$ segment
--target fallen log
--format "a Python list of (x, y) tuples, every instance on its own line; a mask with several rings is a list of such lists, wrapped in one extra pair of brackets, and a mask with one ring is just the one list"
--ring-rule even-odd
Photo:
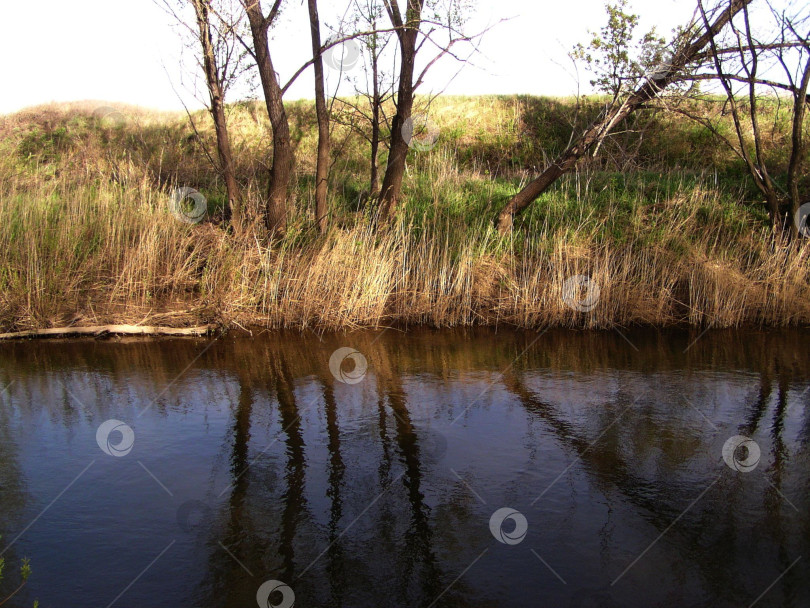
[(107, 335), (141, 335), (164, 336), (201, 336), (211, 333), (217, 326), (210, 324), (202, 326), (183, 328), (131, 325), (111, 325), (50, 328), (44, 329), (5, 333), (0, 333), (0, 340), (29, 338), (52, 337), (63, 337), (88, 335), (96, 337)]

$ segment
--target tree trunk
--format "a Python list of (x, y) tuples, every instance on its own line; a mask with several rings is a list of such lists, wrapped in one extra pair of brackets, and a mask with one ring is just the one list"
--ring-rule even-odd
[(806, 114), (808, 86), (810, 88), (810, 57), (804, 68), (798, 91), (794, 93), (794, 108), (792, 124), (791, 145), (791, 154), (788, 171), (789, 216), (790, 233), (793, 238), (798, 237), (799, 229), (794, 220), (800, 208), (799, 177), (801, 173), (805, 156), (804, 129), (804, 121)]
[(259, 0), (251, 1), (245, 4), (253, 39), (255, 56), (267, 109), (273, 132), (273, 159), (270, 174), (270, 182), (266, 201), (265, 222), (269, 231), (281, 236), (286, 232), (288, 196), (294, 161), (294, 152), (291, 144), (289, 125), (282, 98), (282, 91), (275, 72), (268, 45), (268, 29), (270, 22), (263, 17)]
[(315, 76), (315, 100), (318, 129), (318, 142), (316, 171), (315, 212), (317, 224), (321, 233), (325, 233), (328, 226), (328, 213), (327, 204), (328, 182), (330, 163), (330, 144), (329, 117), (326, 103), (319, 17), (317, 5), (317, 0), (308, 0)]
[(416, 43), (421, 23), (421, 13), (423, 0), (408, 0), (406, 23), (403, 24), (395, 3), (390, 0), (385, 1), (394, 26), (399, 28), (397, 34), (400, 44), (401, 60), (398, 91), (396, 105), (397, 111), (392, 123), (391, 141), (387, 166), (382, 185), (380, 197), (380, 217), (384, 220), (390, 219), (395, 211), (400, 197), (409, 146), (403, 134), (403, 125), (411, 117), (414, 99), (414, 85), (413, 80), (417, 47)]
[(379, 170), (377, 161), (380, 141), (379, 125), (372, 125), (372, 135), (370, 157), (371, 166), (370, 167), (370, 181), (369, 192), (370, 198), (377, 198), (379, 191)]
[(217, 100), (212, 99), (212, 114), (215, 126), (218, 154), (221, 165), (221, 170), (226, 187), (228, 202), (225, 208), (225, 219), (229, 220), (234, 229), (238, 234), (242, 230), (244, 219), (241, 206), (239, 189), (235, 175), (232, 153), (224, 109), (224, 105), (220, 96)]
[(780, 202), (775, 190), (771, 189), (765, 189), (764, 193), (768, 210), (771, 227), (777, 231), (777, 233), (781, 233), (784, 227), (784, 221), (782, 212)]
[(238, 233), (241, 229), (242, 223), (242, 216), (239, 198), (239, 190), (234, 173), (233, 160), (225, 113), (223, 89), (218, 70), (210, 26), (210, 0), (193, 0), (203, 54), (203, 65), (211, 103), (210, 112), (214, 122), (220, 166), (220, 172), (225, 182), (228, 202), (224, 210), (225, 219), (230, 221)]
[(503, 235), (512, 229), (514, 217), (521, 213), (562, 175), (573, 169), (579, 160), (596, 148), (617, 124), (625, 119), (640, 106), (654, 98), (677, 78), (678, 73), (695, 58), (698, 54), (723, 28), (730, 20), (752, 0), (730, 0), (729, 9), (723, 11), (703, 35), (679, 51), (665, 68), (648, 79), (620, 105), (611, 108), (585, 131), (576, 143), (570, 147), (541, 174), (510, 200), (497, 216), (496, 223), (498, 229)]
[[(378, 163), (377, 161), (380, 141), (380, 129), (381, 99), (379, 77), (379, 61), (377, 39), (377, 34), (373, 34), (371, 61), (372, 65), (373, 88), (372, 105), (371, 144), (370, 159), (371, 163), (370, 172), (370, 187), (369, 192), (371, 198), (376, 198), (379, 192)], [(372, 29), (377, 30), (377, 24), (375, 19)]]

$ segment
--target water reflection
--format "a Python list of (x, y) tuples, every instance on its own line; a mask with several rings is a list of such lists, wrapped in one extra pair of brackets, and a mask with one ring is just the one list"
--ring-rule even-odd
[[(0, 543), (14, 539), (88, 462), (98, 462), (21, 536), (4, 556), (31, 556), (35, 570), (24, 602), (39, 598), (42, 606), (108, 604), (126, 588), (119, 605), (251, 606), (263, 581), (281, 580), (294, 589), (297, 606), (748, 605), (767, 589), (757, 606), (802, 606), (810, 599), (807, 570), (810, 548), (807, 390), (810, 367), (806, 333), (716, 333), (700, 337), (683, 333), (630, 333), (638, 352), (613, 333), (479, 332), (372, 332), (322, 338), (270, 333), (254, 339), (221, 338), (216, 341), (138, 340), (35, 342), (0, 345), (0, 387), (14, 382), (0, 401)], [(97, 450), (95, 428), (109, 418), (124, 420), (135, 429), (136, 445), (129, 456), (115, 460)], [(752, 473), (733, 472), (720, 458), (724, 441), (736, 434), (752, 437), (762, 448), (762, 461)], [(332, 352), (347, 344), (361, 352), (370, 364), (365, 379), (354, 386), (337, 381), (327, 366)], [(505, 505), (523, 514), (530, 524), (525, 540), (512, 546), (498, 542), (489, 531), (490, 515)]]

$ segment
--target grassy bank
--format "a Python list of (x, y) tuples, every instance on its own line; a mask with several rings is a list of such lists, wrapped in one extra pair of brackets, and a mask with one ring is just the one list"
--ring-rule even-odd
[[(542, 161), (565, 148), (576, 111), (574, 101), (527, 98), (449, 98), (435, 102), (429, 113), (442, 134), (433, 151), (412, 154), (406, 177), (403, 209), (391, 228), (378, 234), (370, 229), (371, 210), (362, 203), (369, 166), (363, 139), (346, 127), (335, 126), (335, 158), (330, 195), (331, 229), (325, 236), (315, 233), (312, 209), (316, 132), (313, 107), (305, 102), (291, 104), (291, 123), (298, 159), (292, 227), (282, 242), (269, 247), (260, 227), (237, 239), (215, 221), (225, 193), (202, 148), (213, 150), (213, 130), (204, 114), (196, 114), (197, 134), (185, 116), (118, 107), (118, 115), (94, 112), (103, 103), (40, 107), (0, 119), (0, 330), (7, 331), (79, 323), (138, 322), (173, 325), (214, 321), (232, 325), (331, 329), (397, 323), (424, 323), (439, 326), (505, 323), (528, 327), (561, 326), (597, 328), (638, 324), (668, 325), (682, 323), (723, 327), (756, 324), (780, 326), (810, 323), (810, 246), (777, 246), (770, 236), (764, 211), (734, 158), (699, 128), (682, 120), (642, 117), (578, 172), (563, 179), (517, 224), (514, 234), (501, 238), (490, 224), (495, 212)], [(264, 192), (269, 145), (267, 120), (259, 104), (242, 104), (229, 109), (238, 169), (248, 208), (258, 209)], [(205, 195), (212, 220), (193, 225), (179, 221), (168, 210), (175, 187), (192, 187)], [(597, 306), (587, 313), (574, 310), (563, 302), (563, 283), (573, 275), (589, 275), (602, 289)], [(768, 147), (778, 166), (783, 132), (773, 131)], [(599, 109), (595, 101), (578, 120)]]

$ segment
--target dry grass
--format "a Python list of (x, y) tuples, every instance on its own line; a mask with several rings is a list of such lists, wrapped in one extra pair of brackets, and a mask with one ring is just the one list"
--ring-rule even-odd
[[(667, 325), (682, 323), (728, 327), (755, 324), (779, 326), (810, 323), (810, 246), (775, 245), (757, 214), (741, 206), (736, 195), (707, 179), (690, 178), (668, 188), (639, 176), (631, 188), (613, 184), (613, 176), (575, 175), (562, 182), (511, 237), (499, 237), (488, 221), (502, 196), (515, 190), (516, 182), (493, 180), (481, 158), (464, 155), (487, 138), (504, 138), (520, 127), (523, 110), (512, 102), (462, 100), (455, 114), (444, 105), (443, 128), (457, 133), (431, 153), (414, 161), (405, 186), (408, 199), (400, 219), (386, 231), (374, 233), (364, 213), (336, 194), (354, 179), (363, 159), (360, 144), (349, 147), (335, 173), (333, 226), (327, 236), (313, 234), (306, 163), (300, 163), (297, 208), (288, 238), (270, 247), (260, 228), (237, 239), (212, 222), (190, 225), (176, 220), (168, 211), (169, 191), (179, 183), (207, 184), (209, 199), (217, 200), (217, 185), (199, 152), (185, 143), (182, 116), (127, 113), (137, 127), (96, 125), (85, 107), (46, 107), (0, 119), (0, 331), (11, 331), (80, 323), (134, 323), (180, 325), (214, 321), (229, 325), (332, 329), (394, 324), (466, 325), (504, 323), (533, 328), (553, 326), (600, 328), (638, 324)], [(261, 115), (234, 111), (233, 124), (249, 203), (258, 207), (261, 188), (259, 165), (266, 146)], [(587, 275), (601, 287), (601, 298), (592, 312), (577, 312), (563, 302), (563, 285), (573, 275)], [(493, 120), (479, 133), (460, 133), (459, 118), (485, 112)], [(299, 144), (299, 156), (309, 157), (307, 133)]]

